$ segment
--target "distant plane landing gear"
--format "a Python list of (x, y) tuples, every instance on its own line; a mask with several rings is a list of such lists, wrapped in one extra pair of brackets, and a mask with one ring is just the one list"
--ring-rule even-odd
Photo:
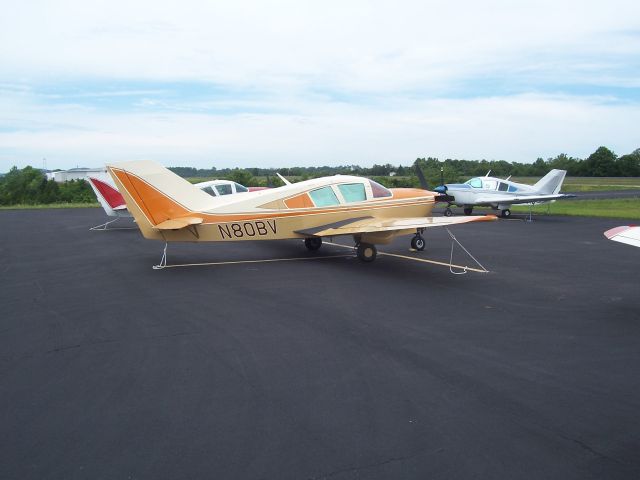
[(322, 238), (320, 237), (311, 237), (309, 238), (305, 238), (304, 242), (307, 249), (311, 251), (317, 251), (322, 245)]
[(449, 207), (447, 207), (444, 212), (444, 215), (448, 217), (449, 217), (453, 216), (453, 212), (451, 208)]
[(501, 211), (501, 217), (504, 218), (509, 218), (511, 215), (511, 211), (508, 209), (506, 209)]
[(356, 244), (356, 250), (357, 256), (361, 261), (366, 262), (370, 262), (374, 261), (377, 255), (377, 250), (374, 244), (361, 243)]
[(424, 239), (421, 235), (420, 233), (416, 233), (416, 234), (411, 240), (411, 248), (417, 251), (423, 251), (425, 247), (426, 243)]
[(468, 216), (472, 214), (473, 210), (473, 207), (465, 207), (463, 211), (464, 211), (464, 214)]

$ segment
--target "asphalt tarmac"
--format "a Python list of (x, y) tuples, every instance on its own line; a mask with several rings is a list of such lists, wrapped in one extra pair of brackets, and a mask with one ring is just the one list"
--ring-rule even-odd
[[(143, 239), (137, 230), (88, 231), (89, 227), (104, 221), (101, 209), (0, 211), (0, 479), (376, 479), (640, 479), (640, 249), (606, 240), (601, 232), (628, 221), (544, 216), (530, 223), (516, 219), (454, 227), (450, 231), (491, 272), (453, 275), (446, 266), (419, 260), (450, 261), (451, 241), (445, 229), (428, 229), (426, 251), (411, 253), (407, 236), (379, 250), (400, 257), (380, 255), (371, 265), (359, 262), (349, 248), (325, 244), (317, 254), (308, 253), (300, 241), (169, 245), (169, 265), (212, 263), (155, 270), (164, 245)], [(455, 248), (454, 264), (476, 266), (460, 248)]]

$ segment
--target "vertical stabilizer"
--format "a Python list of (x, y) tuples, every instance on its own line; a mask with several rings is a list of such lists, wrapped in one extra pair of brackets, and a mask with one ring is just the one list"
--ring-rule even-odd
[(145, 238), (163, 239), (161, 232), (155, 227), (159, 224), (191, 215), (195, 211), (204, 210), (211, 205), (211, 197), (190, 183), (159, 164), (149, 161), (135, 161), (108, 165), (107, 167), (118, 189), (122, 194), (126, 202), (128, 210), (134, 217)]
[(566, 175), (567, 171), (565, 170), (553, 169), (535, 184), (533, 186), (539, 193), (544, 194), (553, 195), (558, 194), (562, 186), (562, 184)]

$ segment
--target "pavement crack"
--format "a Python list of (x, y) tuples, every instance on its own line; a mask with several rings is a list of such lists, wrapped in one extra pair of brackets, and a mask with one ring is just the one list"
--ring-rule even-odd
[(625, 465), (625, 463), (596, 450), (587, 444), (580, 440), (563, 435), (559, 434), (560, 437), (564, 439), (572, 442), (576, 444), (593, 455), (606, 460), (614, 462), (620, 465)]
[(425, 453), (432, 454), (438, 453), (444, 450), (444, 448), (440, 448), (427, 452), (421, 450), (405, 456), (393, 457), (388, 458), (379, 462), (351, 467), (341, 469), (317, 476), (312, 477), (308, 477), (308, 480), (320, 480), (330, 478), (338, 475), (350, 473), (368, 469), (376, 468), (393, 463), (405, 461)]

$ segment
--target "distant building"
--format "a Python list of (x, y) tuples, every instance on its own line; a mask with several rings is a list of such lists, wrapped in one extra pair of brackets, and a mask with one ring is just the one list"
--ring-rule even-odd
[(48, 178), (52, 178), (57, 182), (61, 183), (73, 180), (86, 180), (90, 177), (94, 177), (100, 179), (108, 179), (109, 176), (105, 167), (101, 167), (99, 168), (74, 168), (67, 170), (57, 171), (47, 174)]

